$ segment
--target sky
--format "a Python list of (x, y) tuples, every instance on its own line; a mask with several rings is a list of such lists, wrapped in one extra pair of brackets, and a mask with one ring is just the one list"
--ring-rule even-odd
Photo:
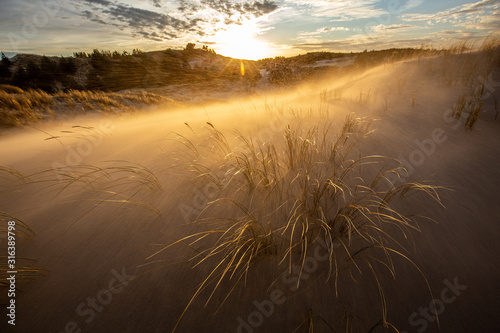
[(248, 59), (256, 59), (281, 55), (288, 56), (318, 51), (349, 52), (397, 47), (444, 46), (469, 39), (474, 39), (500, 33), (500, 0), (317, 0), (264, 0), (260, 1), (236, 0), (54, 0), (0, 0), (0, 50), (10, 56), (17, 53), (28, 53), (52, 55), (71, 55), (74, 51), (108, 50), (129, 51), (136, 49), (151, 51), (185, 47), (188, 42), (196, 43), (198, 47), (205, 45), (224, 55)]

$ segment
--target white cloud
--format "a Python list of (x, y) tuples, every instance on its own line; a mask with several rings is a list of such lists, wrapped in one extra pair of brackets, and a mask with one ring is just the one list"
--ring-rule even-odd
[(406, 14), (402, 16), (403, 20), (408, 21), (424, 21), (433, 20), (439, 22), (452, 19), (457, 19), (462, 16), (477, 17), (481, 14), (482, 15), (489, 15), (491, 12), (500, 8), (500, 4), (498, 0), (482, 0), (471, 4), (467, 4), (455, 7), (451, 9), (431, 14)]
[(479, 16), (476, 20), (472, 21), (467, 21), (460, 25), (468, 29), (481, 30), (491, 30), (491, 32), (496, 32), (496, 33), (500, 32), (500, 13), (497, 12), (487, 16)]
[(403, 24), (399, 24), (385, 25), (381, 24), (379, 25), (378, 25), (370, 27), (371, 30), (375, 32), (384, 32), (396, 30), (400, 31), (403, 30), (407, 30), (411, 28), (416, 28), (416, 26), (412, 25)]
[(345, 27), (333, 27), (328, 29), (331, 31), (349, 31), (352, 29)]
[(384, 9), (375, 7), (378, 1), (374, 0), (361, 0), (357, 1), (349, 0), (321, 0), (317, 1), (295, 0), (285, 0), (284, 3), (290, 6), (300, 7), (300, 10), (306, 15), (317, 17), (326, 17), (337, 20), (349, 20), (365, 18), (371, 18), (380, 16), (385, 13)]
[(325, 36), (324, 35), (328, 33), (335, 32), (347, 32), (352, 30), (351, 28), (345, 27), (323, 27), (313, 31), (307, 31), (299, 32), (296, 37), (295, 40), (304, 43), (318, 43), (324, 41)]
[(403, 48), (406, 47), (417, 47), (425, 44), (427, 45), (433, 42), (433, 39), (429, 37), (422, 37), (410, 39), (399, 39), (395, 38), (391, 39), (383, 35), (370, 35), (358, 34), (360, 35), (355, 35), (347, 39), (330, 41), (303, 43), (295, 46), (297, 50), (308, 52), (327, 50), (334, 50), (338, 52), (361, 51), (365, 49), (379, 49), (399, 47)]

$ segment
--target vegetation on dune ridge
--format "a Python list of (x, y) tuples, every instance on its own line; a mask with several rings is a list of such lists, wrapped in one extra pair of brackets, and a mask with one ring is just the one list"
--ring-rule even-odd
[[(151, 256), (157, 258), (162, 252), (175, 245), (184, 245), (193, 250), (193, 256), (188, 260), (196, 265), (208, 264), (209, 273), (191, 298), (184, 313), (207, 287), (212, 287), (207, 303), (221, 285), (233, 280), (230, 294), (240, 281), (259, 278), (250, 273), (254, 264), (264, 257), (275, 256), (279, 263), (275, 270), (303, 273), (306, 260), (318, 244), (326, 244), (329, 258), (323, 268), (327, 282), (332, 283), (337, 294), (339, 280), (365, 267), (378, 282), (380, 263), (394, 276), (395, 269), (391, 257), (395, 254), (410, 260), (404, 254), (404, 245), (398, 243), (396, 229), (406, 238), (410, 230), (419, 230), (418, 221), (395, 208), (394, 203), (419, 193), (441, 203), (437, 191), (440, 187), (419, 183), (407, 183), (394, 187), (389, 180), (391, 174), (397, 176), (404, 170), (380, 167), (390, 159), (380, 156), (362, 156), (356, 150), (357, 144), (370, 133), (371, 120), (350, 115), (334, 138), (334, 125), (320, 120), (318, 125), (300, 125), (305, 119), (296, 121), (299, 125), (288, 124), (281, 132), (281, 139), (263, 142), (237, 131), (233, 133), (235, 140), (231, 140), (211, 123), (207, 123), (208, 137), (202, 136), (207, 144), (198, 145), (184, 136), (178, 136), (184, 150), (179, 168), (192, 170), (194, 184), (212, 184), (215, 194), (192, 223), (198, 226), (197, 232), (168, 245)], [(385, 297), (379, 284), (384, 324), (386, 320)], [(296, 287), (300, 288), (300, 278)]]
[[(327, 52), (314, 52), (289, 58), (281, 57), (270, 58), (254, 61), (234, 59), (218, 55), (207, 47), (196, 49), (194, 43), (189, 43), (184, 50), (171, 50), (148, 52), (137, 50), (130, 52), (104, 51), (96, 49), (91, 53), (75, 52), (73, 57), (51, 57), (19, 54), (11, 60), (3, 55), (0, 64), (0, 83), (13, 85), (25, 89), (39, 89), (49, 92), (60, 90), (76, 89), (116, 91), (125, 89), (158, 87), (173, 84), (227, 80), (243, 80), (249, 85), (255, 85), (261, 77), (260, 69), (266, 69), (277, 80), (270, 80), (274, 84), (289, 84), (301, 80), (322, 76), (327, 72), (335, 71), (330, 67), (312, 68), (308, 66), (318, 61), (354, 57), (356, 61), (354, 67), (359, 68), (375, 64), (386, 59), (399, 60), (418, 55), (427, 54), (432, 51), (421, 49), (395, 49), (348, 54)], [(292, 70), (294, 80), (279, 80), (283, 75)]]
[(56, 118), (60, 114), (67, 114), (93, 112), (102, 112), (106, 113), (121, 112), (133, 112), (139, 108), (152, 105), (171, 104), (176, 103), (171, 99), (151, 92), (139, 91), (127, 91), (119, 93), (96, 91), (87, 91), (71, 90), (64, 92), (48, 93), (38, 89), (29, 89), (25, 91), (20, 88), (8, 85), (0, 85), (0, 127), (9, 127), (26, 125), (41, 120)]
[[(471, 53), (475, 44), (467, 41), (442, 50), (431, 49), (422, 47), (418, 49), (393, 49), (352, 54), (324, 52), (315, 52), (288, 58), (278, 57), (252, 61), (241, 61), (221, 56), (206, 47), (197, 50), (192, 42), (183, 50), (169, 50), (145, 53), (136, 49), (131, 54), (96, 50), (91, 53), (77, 52), (73, 58), (18, 55), (13, 61), (3, 55), (0, 64), (0, 127), (17, 126), (55, 117), (59, 113), (97, 111), (131, 111), (136, 107), (147, 105), (173, 102), (162, 94), (172, 94), (172, 89), (164, 90), (160, 88), (181, 83), (194, 86), (201, 83), (218, 91), (227, 83), (233, 88), (238, 83), (247, 94), (255, 90), (257, 83), (284, 87), (328, 77), (340, 77), (353, 71), (363, 71), (376, 65), (393, 63), (401, 60), (437, 56), (443, 58), (441, 82), (446, 86), (463, 85), (472, 89), (467, 95), (482, 98), (477, 92), (484, 91), (484, 81), (482, 89), (475, 84), (478, 75), (487, 78), (499, 61), (498, 53), (499, 40), (493, 36), (485, 40), (478, 53)], [(472, 130), (482, 112), (482, 104), (478, 102), (455, 113), (469, 117), (466, 127)], [(352, 62), (344, 67), (316, 65), (317, 61), (346, 59)], [(110, 91), (130, 88), (150, 88), (150, 92), (139, 91), (120, 93)], [(261, 69), (267, 74), (263, 83)], [(495, 94), (495, 112), (499, 113)], [(434, 66), (431, 58), (429, 65), (429, 70)]]
[[(485, 106), (489, 100), (493, 100), (492, 107), (494, 114), (494, 119), (497, 120), (500, 111), (498, 107), (498, 94), (492, 89), (493, 73), (494, 69), (500, 66), (500, 38), (492, 36), (493, 37), (487, 38), (476, 53), (464, 53), (464, 51), (472, 47), (471, 43), (465, 42), (456, 46), (450, 51), (444, 54), (440, 61), (440, 82), (443, 86), (450, 87), (455, 86), (464, 88), (464, 92), (460, 94), (455, 105), (453, 106), (452, 115), (455, 119), (460, 120), (463, 118), (464, 128), (471, 131), (476, 125), (480, 117), (486, 113)], [(433, 63), (431, 61), (428, 66), (432, 67)]]
[[(242, 80), (252, 85), (261, 77), (260, 72), (253, 61), (237, 60), (218, 55), (208, 48), (196, 49), (193, 44), (189, 43), (184, 50), (172, 50), (158, 51), (146, 53), (136, 49), (130, 54), (126, 52), (121, 53), (95, 49), (92, 53), (80, 52), (75, 52), (73, 57), (53, 57), (19, 54), (11, 60), (3, 55), (0, 65), (0, 83), (13, 85), (25, 89), (39, 89), (49, 92), (69, 89), (115, 91), (138, 88), (151, 88), (174, 84), (211, 81), (218, 80)], [(242, 77), (241, 66), (245, 66), (245, 75)]]
[[(253, 87), (262, 76), (260, 70), (265, 68), (270, 74), (272, 84), (289, 84), (327, 74), (335, 74), (337, 68), (328, 66), (310, 67), (318, 61), (351, 58), (355, 59), (352, 68), (364, 68), (388, 61), (396, 61), (416, 57), (439, 54), (439, 51), (430, 49), (394, 49), (356, 53), (313, 52), (289, 58), (282, 57), (268, 58), (257, 61), (242, 60), (223, 57), (207, 47), (196, 49), (194, 43), (189, 43), (184, 50), (171, 50), (148, 52), (137, 50), (130, 52), (105, 51), (96, 49), (91, 53), (75, 52), (73, 57), (53, 57), (19, 54), (11, 60), (2, 54), (0, 65), (0, 83), (12, 85), (25, 89), (39, 89), (49, 92), (72, 89), (114, 91), (137, 88), (151, 88), (174, 84), (228, 80), (242, 80)], [(287, 80), (281, 80), (285, 75)], [(240, 68), (244, 67), (244, 74)]]

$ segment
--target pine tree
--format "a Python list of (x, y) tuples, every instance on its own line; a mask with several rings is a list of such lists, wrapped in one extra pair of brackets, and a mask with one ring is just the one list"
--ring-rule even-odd
[(6, 57), (6, 56), (2, 51), (1, 53), (1, 64), (7, 68), (10, 68), (12, 64), (12, 63), (8, 57)]
[(57, 74), (58, 70), (58, 65), (46, 56), (44, 55), (41, 60), (40, 67), (44, 75), (53, 76), (51, 75)]
[(66, 57), (68, 58), (61, 57), (59, 64), (60, 72), (62, 72), (64, 76), (65, 75), (73, 75), (76, 73), (77, 69), (76, 62), (75, 64), (75, 59), (71, 57)]
[(23, 67), (19, 66), (14, 73), (12, 79), (11, 83), (16, 86), (23, 88), (26, 88), (28, 85), (28, 77), (26, 71)]
[(7, 58), (3, 52), (1, 53), (0, 72), (0, 83), (8, 83), (10, 79), (12, 72), (11, 74), (10, 66), (12, 65), (11, 61)]

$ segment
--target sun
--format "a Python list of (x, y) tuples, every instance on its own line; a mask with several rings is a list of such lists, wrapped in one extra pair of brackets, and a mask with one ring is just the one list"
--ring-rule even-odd
[(256, 60), (262, 59), (271, 56), (271, 50), (268, 43), (266, 43), (256, 38), (257, 34), (257, 29), (250, 25), (233, 26), (227, 30), (218, 32), (214, 39), (218, 46), (216, 48), (217, 53), (225, 56), (239, 59)]

